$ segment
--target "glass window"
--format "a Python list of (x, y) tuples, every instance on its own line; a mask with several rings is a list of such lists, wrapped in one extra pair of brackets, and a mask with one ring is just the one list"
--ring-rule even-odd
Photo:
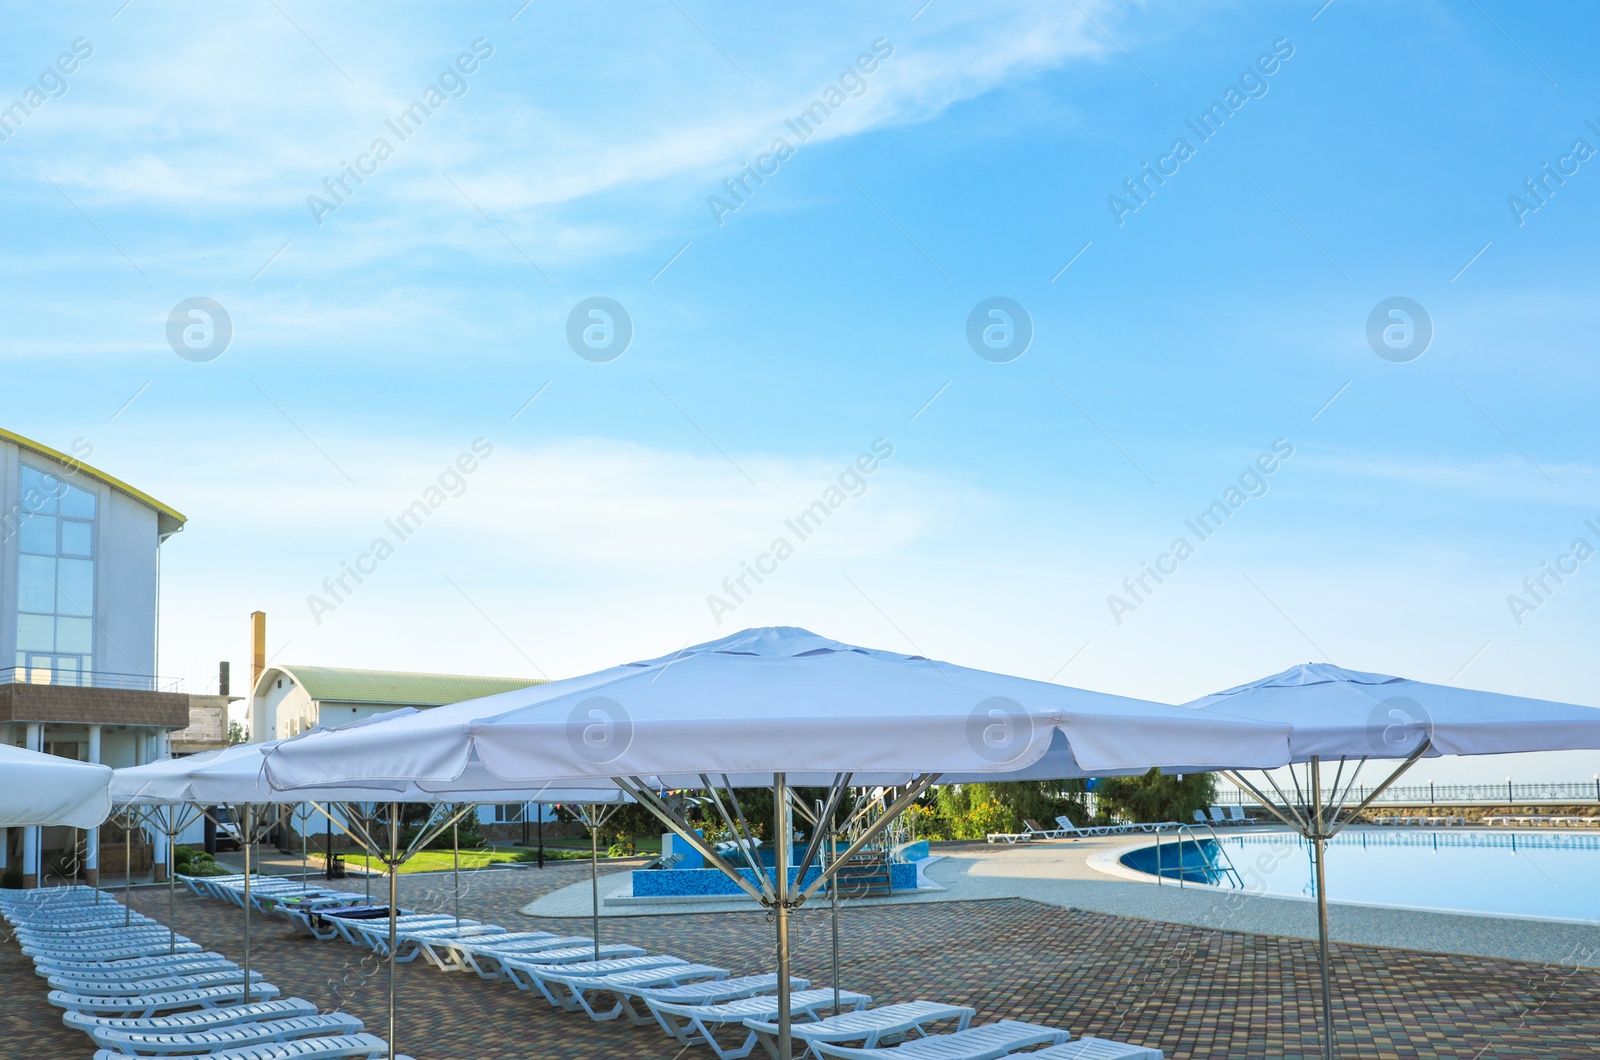
[(87, 618), (77, 618), (62, 617), (55, 619), (55, 650), (59, 652), (87, 655), (93, 651), (93, 622)]
[(57, 490), (59, 497), (59, 511), (61, 515), (91, 520), (96, 517), (96, 499), (95, 494), (87, 490), (64, 483), (58, 483)]
[(17, 626), (17, 648), (18, 652), (37, 651), (48, 652), (54, 650), (54, 620), (48, 616), (38, 615), (19, 614)]
[(57, 511), (57, 502), (62, 487), (60, 482), (55, 476), (47, 474), (24, 464), (21, 469), (20, 484), (20, 501), (24, 512), (34, 512), (54, 515)]
[(95, 586), (96, 493), (65, 481), (57, 475), (23, 464), (20, 477), (22, 515), (19, 531), (18, 584), (16, 602), (17, 664), (26, 667), (29, 681), (72, 685), (90, 684), (93, 662)]
[(87, 521), (64, 518), (60, 520), (60, 554), (67, 556), (91, 557), (93, 553), (94, 523)]
[(22, 552), (38, 555), (55, 556), (57, 543), (57, 521), (53, 516), (24, 513), (20, 520), (19, 547)]
[(87, 617), (93, 615), (94, 565), (91, 560), (71, 559), (59, 559), (57, 563), (57, 597), (55, 611), (58, 615), (80, 616)]
[(55, 559), (51, 557), (24, 555), (19, 557), (18, 611), (46, 614), (54, 614), (56, 593), (55, 582)]

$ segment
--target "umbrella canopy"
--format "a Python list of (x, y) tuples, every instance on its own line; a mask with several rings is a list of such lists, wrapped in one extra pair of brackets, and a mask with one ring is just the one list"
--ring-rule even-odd
[[(625, 796), (613, 787), (583, 788), (512, 788), (485, 776), (484, 783), (495, 785), (494, 790), (479, 791), (466, 787), (450, 793), (448, 798), (409, 783), (397, 781), (359, 785), (346, 783), (293, 791), (274, 790), (262, 778), (263, 756), (286, 741), (234, 745), (224, 749), (115, 770), (110, 785), (111, 801), (117, 805), (156, 806), (179, 804), (225, 805), (315, 802), (480, 802), (533, 801), (553, 803), (625, 801)], [(420, 713), (408, 708), (344, 727), (366, 728), (379, 719), (391, 721)], [(293, 739), (305, 739), (310, 732)]]
[(1209, 716), (1281, 723), (1291, 726), (1291, 760), (1355, 758), (1391, 759), (1409, 757), (1426, 741), (1430, 744), (1423, 756), (1494, 754), (1600, 748), (1600, 709), (1422, 682), (1398, 677), (1349, 670), (1329, 664), (1307, 663), (1260, 680), (1210, 695), (1186, 704)]
[(109, 766), (79, 762), (16, 747), (0, 745), (0, 827), (63, 826), (85, 829), (99, 826), (108, 816), (112, 806), (107, 790), (113, 774)]
[(901, 783), (916, 774), (941, 773), (947, 781), (1110, 775), (1175, 764), (1274, 768), (1288, 762), (1287, 726), (1224, 717), (844, 644), (790, 626), (748, 630), (659, 658), (444, 707), (362, 730), (314, 732), (278, 745), (267, 755), (265, 773), (270, 787), (293, 790), (336, 784), (412, 783), (437, 793), (483, 783), (485, 776), (516, 785), (578, 783), (613, 776), (647, 777), (658, 787), (699, 787), (699, 774), (728, 775), (734, 784), (771, 784), (774, 773), (787, 773), (789, 784), (829, 783), (838, 774), (852, 774), (856, 785)]

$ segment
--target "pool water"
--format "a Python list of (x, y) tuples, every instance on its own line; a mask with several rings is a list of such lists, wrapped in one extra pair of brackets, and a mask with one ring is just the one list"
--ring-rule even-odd
[[(1345, 831), (1330, 842), (1326, 862), (1329, 901), (1600, 922), (1600, 835), (1499, 832), (1459, 829), (1404, 832), (1361, 829)], [(1223, 835), (1218, 842), (1163, 842), (1159, 868), (1163, 877), (1258, 893), (1302, 897), (1315, 897), (1308, 842), (1286, 831)], [(1152, 874), (1158, 868), (1156, 849), (1151, 845), (1122, 856), (1124, 865)]]

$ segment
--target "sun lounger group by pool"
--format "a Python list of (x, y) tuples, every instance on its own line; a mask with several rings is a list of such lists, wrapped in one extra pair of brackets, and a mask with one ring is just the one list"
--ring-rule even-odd
[(201, 951), (198, 945), (93, 888), (75, 886), (0, 893), (0, 912), (11, 925), (24, 953), (34, 960), (36, 972), (48, 981), (50, 1003), (63, 1010), (65, 1024), (88, 1034), (98, 1048), (94, 1060), (123, 1060), (159, 1056), (204, 1056), (227, 1060), (377, 1060), (388, 1055), (388, 1042), (364, 1032), (362, 1021), (342, 1012), (321, 1013), (306, 999), (279, 997), (280, 991), (254, 971), (248, 975), (221, 954)]
[[(388, 1047), (347, 1013), (322, 1013), (302, 998), (284, 998), (254, 970), (248, 978), (228, 959), (169, 932), (167, 928), (86, 887), (0, 894), (0, 909), (51, 988), (50, 1001), (65, 1011), (64, 1022), (91, 1035), (99, 1049), (95, 1060), (127, 1060), (142, 1056), (208, 1056), (223, 1060), (376, 1060)], [(505, 981), (559, 1010), (657, 1028), (673, 1040), (672, 1051), (701, 1046), (721, 1060), (745, 1058), (758, 1048), (777, 1056), (778, 978), (772, 974), (732, 976), (727, 969), (623, 943), (595, 944), (592, 938), (516, 930), (446, 915), (397, 909), (393, 953), (399, 963), (423, 958), (438, 969)], [(1161, 1051), (1092, 1037), (1075, 1039), (1064, 1029), (1007, 1020), (974, 1026), (974, 1008), (923, 1000), (873, 1006), (871, 995), (790, 978), (792, 1037), (812, 1060), (991, 1060), (1044, 1045), (1045, 1049), (1018, 1054), (1042, 1060), (1161, 1060)], [(387, 957), (390, 950), (388, 908), (363, 905), (357, 896), (302, 888), (252, 876), (250, 901), (320, 940), (339, 939)], [(187, 882), (196, 893), (243, 906), (243, 877), (216, 877)]]
[(986, 836), (987, 842), (1011, 844), (1036, 840), (1073, 839), (1152, 832), (1164, 828), (1176, 828), (1180, 823), (1171, 821), (1161, 822), (1124, 823), (1078, 827), (1067, 816), (1057, 816), (1055, 828), (1044, 828), (1034, 819), (1023, 819), (1027, 831), (1016, 833), (991, 833)]

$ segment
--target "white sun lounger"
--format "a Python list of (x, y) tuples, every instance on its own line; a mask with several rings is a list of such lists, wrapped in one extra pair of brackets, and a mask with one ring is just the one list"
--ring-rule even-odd
[[(645, 988), (618, 987), (615, 992), (623, 1004), (625, 1014), (632, 1024), (645, 1025), (655, 1021), (670, 1037), (673, 1032), (649, 1007), (648, 1002), (655, 1001), (663, 1004), (685, 1006), (704, 1006), (762, 995), (775, 994), (777, 987), (777, 974), (764, 974), (688, 983), (673, 987)], [(810, 986), (809, 980), (797, 977), (790, 977), (791, 991), (797, 994)]]
[(562, 1001), (544, 984), (548, 974), (572, 976), (598, 976), (624, 971), (657, 968), (669, 965), (684, 965), (688, 962), (676, 957), (664, 955), (627, 954), (608, 956), (605, 952), (606, 947), (601, 946), (601, 960), (592, 960), (593, 946), (585, 948), (591, 959), (566, 961), (540, 961), (537, 954), (526, 957), (515, 957), (502, 959), (505, 977), (520, 989), (537, 991), (554, 1007), (564, 1007)]
[[(813, 1056), (819, 1056), (813, 1046), (823, 1042), (833, 1043), (860, 1042), (863, 1048), (874, 1048), (882, 1039), (909, 1036), (926, 1037), (929, 1025), (955, 1019), (957, 1031), (966, 1030), (976, 1010), (970, 1007), (919, 1000), (828, 1016), (813, 1023), (790, 1027), (792, 1036), (807, 1043)], [(745, 1025), (778, 1057), (778, 1024), (767, 1020), (746, 1019)]]
[(1084, 1037), (1059, 1045), (1024, 1054), (1027, 1060), (1163, 1060), (1164, 1055), (1161, 1050), (1093, 1037)]
[(94, 960), (68, 960), (53, 958), (40, 958), (35, 961), (35, 972), (42, 977), (59, 973), (68, 974), (76, 972), (107, 971), (154, 976), (169, 974), (164, 970), (198, 960), (227, 961), (225, 955), (212, 951), (164, 954), (151, 956), (108, 961)]
[[(111, 997), (75, 994), (54, 989), (47, 996), (50, 1003), (58, 1007), (94, 1015), (136, 1017), (148, 1017), (160, 1014), (198, 1008), (208, 1008), (240, 1002), (245, 991), (243, 985), (235, 986), (212, 986), (130, 997)], [(271, 1000), (279, 995), (278, 987), (256, 981), (249, 986), (249, 1001)]]
[[(384, 1040), (372, 1035), (360, 1034), (301, 1039), (295, 1041), (257, 1045), (208, 1053), (209, 1060), (381, 1060), (388, 1055), (388, 1045)], [(94, 1055), (94, 1060), (135, 1060), (126, 1054), (109, 1050), (99, 1050)]]
[(1256, 824), (1256, 818), (1245, 816), (1242, 805), (1234, 804), (1228, 807), (1228, 815), (1229, 823), (1236, 824)]
[[(563, 945), (577, 945), (580, 936), (560, 936), (544, 931), (508, 932), (488, 937), (451, 939), (434, 944), (430, 947), (440, 962), (441, 971), (471, 970), (486, 979), (500, 978), (498, 963), (490, 955), (496, 951), (520, 948), (532, 951), (555, 940), (564, 940)], [(478, 958), (480, 953), (487, 958), (480, 964)]]
[[(538, 968), (592, 962), (595, 958), (596, 948), (591, 944), (547, 949), (532, 952), (502, 953), (499, 957), (503, 977), (511, 980), (525, 990), (531, 986), (518, 982), (514, 973), (529, 968)], [(598, 948), (599, 960), (604, 961), (623, 958), (644, 956), (645, 951), (640, 947), (628, 944), (603, 944)]]
[(159, 1031), (155, 1032), (103, 1029), (94, 1034), (96, 1043), (107, 1050), (146, 1055), (190, 1054), (201, 1052), (212, 1055), (218, 1052), (241, 1047), (308, 1038), (361, 1033), (365, 1027), (361, 1020), (342, 1012), (323, 1015), (300, 1016), (261, 1022), (251, 1022), (190, 1032)]
[[(487, 924), (468, 924), (463, 922), (462, 926), (406, 932), (398, 937), (396, 959), (400, 962), (410, 962), (421, 956), (440, 970), (451, 970), (447, 966), (449, 959), (438, 952), (446, 942), (470, 938), (490, 937), (507, 933), (502, 926)], [(384, 939), (379, 952), (384, 952), (388, 941)]]
[(847, 1047), (821, 1042), (812, 1042), (812, 1050), (824, 1060), (992, 1060), (1031, 1046), (1059, 1044), (1067, 1041), (1071, 1035), (1065, 1030), (1010, 1020), (1004, 1020), (994, 1023), (965, 1029), (950, 1033), (909, 1039), (897, 1045), (888, 1047)]
[(100, 948), (89, 950), (53, 949), (41, 951), (23, 947), (23, 952), (30, 957), (39, 958), (53, 957), (107, 961), (153, 956), (192, 953), (201, 951), (199, 945), (180, 936), (175, 944), (170, 946), (165, 936), (159, 939), (135, 940), (120, 946)]
[[(354, 945), (363, 946), (377, 950), (379, 946), (386, 946), (389, 929), (389, 922), (387, 916), (356, 919), (325, 916), (324, 921), (335, 925), (341, 936)], [(453, 922), (453, 917), (415, 913), (399, 915), (396, 919), (396, 932), (427, 926)]]
[[(83, 996), (129, 997), (243, 983), (245, 974), (242, 969), (234, 968), (152, 979), (90, 980), (53, 976), (48, 981), (52, 989)], [(252, 970), (249, 977), (252, 982), (260, 982), (262, 978), (260, 971)]]
[[(674, 964), (632, 968), (599, 975), (565, 975), (566, 968), (559, 966), (556, 970), (537, 974), (544, 989), (566, 1011), (582, 1011), (597, 1022), (615, 1019), (623, 1013), (624, 1007), (621, 991), (675, 986), (698, 980), (715, 980), (727, 977), (728, 971), (720, 967), (684, 962)], [(613, 998), (612, 1005), (603, 1009), (595, 1008), (596, 998), (607, 993)]]
[[(757, 1034), (745, 1026), (745, 1020), (771, 1021), (778, 1016), (777, 998), (772, 996), (753, 996), (713, 1005), (682, 1005), (646, 999), (646, 1003), (669, 1034), (684, 1046), (707, 1044), (720, 1060), (738, 1060), (749, 1055), (757, 1041)], [(835, 991), (829, 987), (796, 992), (790, 995), (791, 1020), (816, 1020), (820, 1013), (834, 1004)], [(870, 995), (840, 990), (839, 1001), (844, 1008), (858, 1010), (870, 1003)], [(745, 1035), (739, 1045), (730, 1047), (717, 1040), (716, 1031), (732, 1025)]]
[(116, 962), (78, 967), (64, 968), (50, 962), (38, 962), (35, 970), (58, 988), (63, 981), (133, 983), (169, 977), (235, 969), (239, 966), (221, 954), (179, 954), (164, 964), (138, 964), (120, 968)]
[[(433, 914), (414, 914), (410, 917), (402, 917), (397, 921), (395, 936), (398, 962), (407, 962), (417, 956), (413, 949), (408, 956), (403, 952), (406, 941), (432, 935), (443, 937), (460, 934), (481, 926), (477, 921), (463, 920), (458, 927), (453, 917), (448, 916), (438, 917)], [(351, 930), (376, 952), (383, 956), (388, 954), (389, 931), (387, 917), (351, 922)]]
[(71, 1011), (64, 1013), (63, 1022), (92, 1036), (100, 1029), (163, 1032), (192, 1032), (239, 1024), (318, 1014), (316, 1006), (303, 998), (281, 998), (274, 1000), (230, 1005), (144, 1018), (116, 1016), (106, 1017)]

